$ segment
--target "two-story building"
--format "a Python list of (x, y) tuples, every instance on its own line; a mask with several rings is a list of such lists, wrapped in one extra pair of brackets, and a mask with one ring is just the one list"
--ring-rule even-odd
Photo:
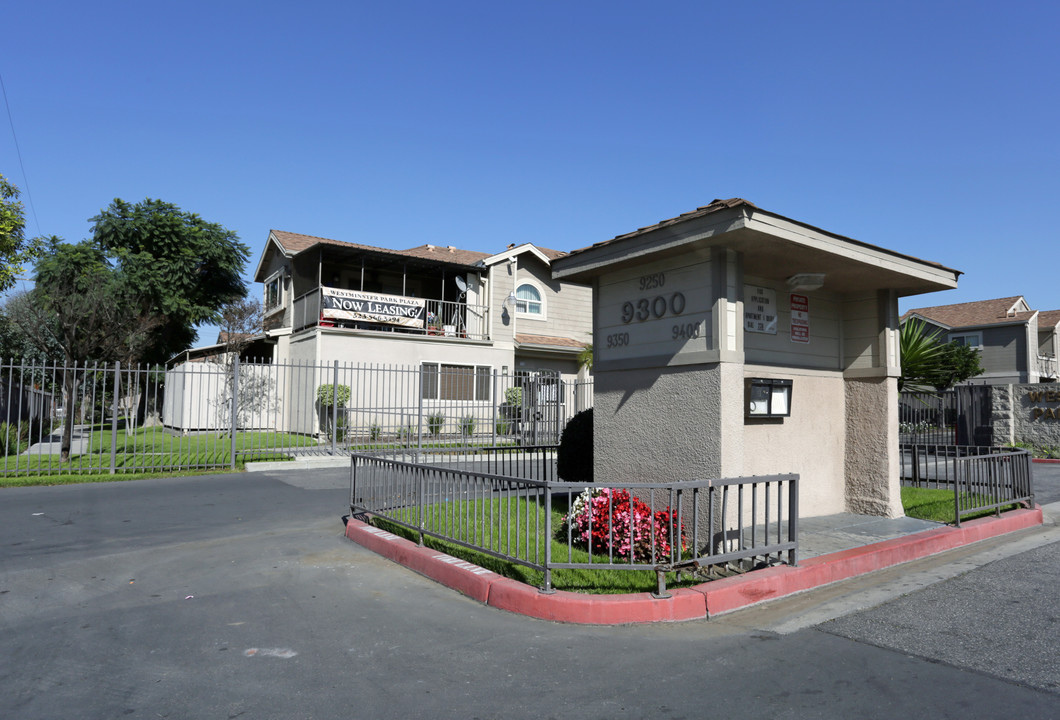
[(265, 335), (248, 354), (265, 357), (273, 363), (296, 362), (324, 364), (336, 361), (414, 366), (435, 365), (444, 370), (473, 376), (497, 369), (501, 374), (547, 371), (570, 379), (585, 371), (578, 364), (578, 355), (591, 341), (591, 289), (584, 285), (552, 280), (550, 263), (566, 253), (527, 244), (512, 246), (496, 254), (463, 250), (450, 246), (426, 244), (406, 250), (394, 250), (275, 230), (269, 236), (254, 276), (264, 287)]
[(955, 342), (980, 349), (983, 372), (968, 382), (976, 384), (999, 384), (1053, 382), (1057, 380), (1058, 365), (1060, 310), (1038, 311), (1031, 308), (1022, 295), (1003, 298), (913, 309), (904, 313), (901, 320), (903, 324), (913, 318), (921, 319), (927, 333), (937, 333), (942, 342)]

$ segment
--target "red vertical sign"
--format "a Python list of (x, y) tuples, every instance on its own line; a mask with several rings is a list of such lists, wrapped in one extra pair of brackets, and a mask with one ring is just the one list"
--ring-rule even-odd
[(801, 343), (809, 343), (810, 339), (808, 297), (796, 294), (790, 294), (790, 309), (791, 313), (790, 328), (790, 336), (792, 342)]

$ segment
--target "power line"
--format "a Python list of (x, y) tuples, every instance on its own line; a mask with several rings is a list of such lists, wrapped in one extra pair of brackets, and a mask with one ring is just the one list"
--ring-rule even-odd
[(6, 93), (6, 88), (3, 82), (2, 74), (0, 74), (0, 91), (2, 93), (6, 109), (20, 167), (23, 177), (23, 185), (27, 202), (30, 208), (37, 230), (37, 235), (41, 236), (42, 234), (35, 210), (29, 186), (28, 177), (25, 171), (24, 165), (20, 148), (15, 131), (12, 114)]

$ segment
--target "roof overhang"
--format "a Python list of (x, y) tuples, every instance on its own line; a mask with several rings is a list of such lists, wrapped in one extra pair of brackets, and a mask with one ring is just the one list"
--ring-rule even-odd
[(553, 262), (553, 278), (586, 283), (603, 273), (640, 264), (647, 258), (655, 259), (698, 254), (707, 257), (713, 248), (723, 248), (742, 253), (744, 275), (781, 282), (799, 273), (825, 273), (825, 290), (840, 293), (853, 293), (871, 290), (894, 290), (899, 297), (956, 288), (959, 271), (838, 235), (760, 209), (743, 200), (734, 205), (722, 204), (716, 209), (692, 213), (572, 253)]
[(486, 266), (490, 266), (501, 262), (508, 261), (520, 255), (528, 253), (536, 257), (540, 260), (548, 267), (552, 262), (549, 257), (531, 243), (525, 243), (523, 244), (483, 259), (482, 264)]

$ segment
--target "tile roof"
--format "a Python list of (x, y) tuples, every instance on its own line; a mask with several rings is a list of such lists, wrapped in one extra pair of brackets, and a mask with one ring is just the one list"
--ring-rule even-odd
[(517, 333), (515, 337), (516, 342), (521, 344), (544, 345), (581, 349), (585, 347), (589, 343), (570, 338), (547, 336), (541, 335)]
[(1010, 297), (948, 305), (911, 309), (904, 313), (902, 317), (903, 321), (914, 314), (951, 328), (955, 328), (1028, 321), (1036, 311), (1009, 313), (1010, 309), (1021, 300), (1023, 296)]

